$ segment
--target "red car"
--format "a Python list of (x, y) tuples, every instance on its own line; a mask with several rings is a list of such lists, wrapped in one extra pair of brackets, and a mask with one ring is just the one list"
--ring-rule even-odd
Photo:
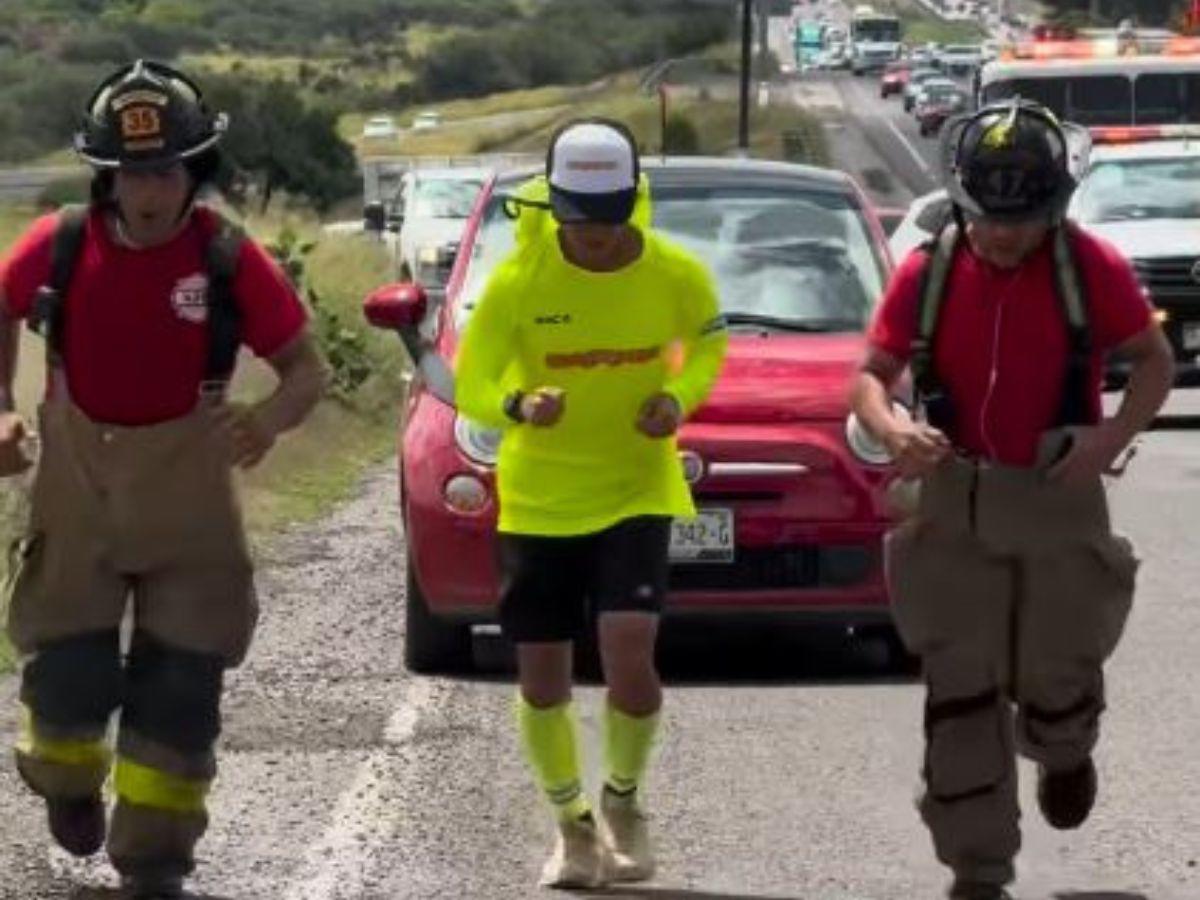
[[(893, 639), (881, 569), (881, 537), (887, 522), (884, 488), (892, 475), (885, 456), (848, 423), (847, 385), (863, 351), (863, 329), (892, 267), (883, 232), (858, 187), (843, 173), (783, 163), (704, 158), (648, 158), (643, 165), (652, 185), (654, 226), (707, 261), (717, 280), (731, 335), (726, 365), (713, 392), (679, 435), (684, 467), (701, 511), (698, 519), (675, 524), (667, 617), (721, 613), (874, 628)], [(494, 624), (498, 589), (494, 547), (497, 503), (492, 469), (501, 434), (480, 428), (455, 414), (449, 360), (489, 273), (513, 245), (513, 223), (505, 214), (504, 198), (532, 173), (501, 174), (484, 187), (463, 237), (443, 306), (429, 307), (420, 286), (384, 285), (366, 300), (366, 315), (377, 326), (397, 329), (421, 362), (407, 401), (399, 453), (403, 521), (407, 542), (406, 663), (414, 671), (429, 672), (461, 667), (470, 660), (472, 626)]]
[(888, 63), (882, 74), (880, 84), (880, 98), (886, 98), (894, 94), (902, 94), (911, 72), (911, 64), (907, 61)]
[(928, 137), (937, 135), (946, 121), (950, 118), (966, 111), (968, 107), (967, 94), (952, 81), (940, 79), (932, 79), (925, 83), (917, 96), (913, 112), (918, 124), (918, 129), (921, 136)]

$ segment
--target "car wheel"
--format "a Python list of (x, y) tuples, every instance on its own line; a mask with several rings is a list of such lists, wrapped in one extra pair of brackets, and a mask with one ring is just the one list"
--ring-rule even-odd
[(860, 636), (867, 641), (877, 642), (882, 652), (888, 671), (905, 676), (918, 676), (921, 672), (921, 659), (910, 653), (894, 625), (887, 624), (870, 627), (859, 632)]
[(405, 620), (406, 627), (404, 645), (405, 665), (412, 673), (433, 674), (457, 671), (467, 667), (471, 660), (471, 633), (468, 625), (449, 622), (436, 616), (429, 610), (428, 603), (420, 588), (414, 573), (414, 564), (409, 556), (406, 575)]

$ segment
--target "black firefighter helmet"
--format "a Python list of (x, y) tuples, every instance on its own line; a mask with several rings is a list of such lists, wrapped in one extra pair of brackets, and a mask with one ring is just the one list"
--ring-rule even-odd
[(75, 136), (75, 149), (86, 162), (99, 169), (153, 169), (166, 167), (195, 158), (215, 147), (227, 129), (228, 119), (224, 113), (212, 113), (205, 104), (199, 87), (184, 74), (164, 64), (145, 60), (139, 60), (110, 75), (95, 91), (87, 105), (82, 126)]
[(947, 190), (951, 199), (968, 217), (1017, 222), (1044, 219), (1054, 221), (1061, 217), (1076, 183), (1071, 171), (1071, 151), (1064, 129), (1050, 111), (1038, 104), (1015, 98), (986, 106), (947, 125), (942, 151)]

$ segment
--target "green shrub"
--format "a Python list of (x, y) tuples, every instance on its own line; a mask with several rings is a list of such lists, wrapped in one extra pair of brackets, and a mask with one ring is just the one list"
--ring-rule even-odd
[(64, 205), (89, 202), (91, 175), (83, 171), (79, 175), (54, 180), (44, 187), (38, 195), (36, 202), (38, 207), (45, 209), (56, 209)]
[[(331, 396), (341, 403), (369, 413), (378, 411), (396, 396), (404, 363), (399, 345), (387, 336), (372, 332), (361, 313), (361, 300), (366, 293), (388, 279), (387, 257), (379, 245), (362, 237), (344, 236), (321, 242), (304, 240), (295, 229), (286, 226), (267, 248), (307, 300), (312, 313), (311, 327), (331, 370)], [(371, 384), (377, 385), (377, 390), (369, 389)]]
[(663, 137), (663, 152), (676, 155), (695, 155), (701, 153), (701, 140), (699, 131), (690, 118), (684, 113), (676, 111), (668, 114)]

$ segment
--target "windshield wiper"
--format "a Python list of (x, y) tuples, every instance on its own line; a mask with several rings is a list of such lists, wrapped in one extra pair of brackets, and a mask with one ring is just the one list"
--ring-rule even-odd
[(826, 319), (804, 320), (779, 317), (761, 314), (742, 312), (724, 313), (725, 322), (730, 326), (746, 325), (786, 331), (806, 333), (829, 333), (861, 330), (862, 326), (860, 322), (850, 319)]

